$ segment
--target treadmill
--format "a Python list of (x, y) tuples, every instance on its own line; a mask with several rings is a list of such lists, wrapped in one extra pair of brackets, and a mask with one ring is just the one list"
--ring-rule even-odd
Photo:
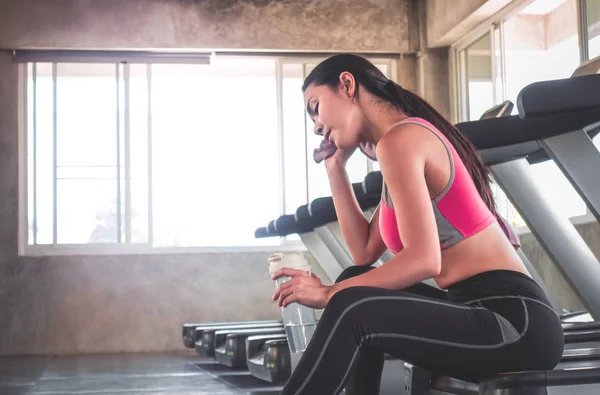
[[(497, 181), (521, 213), (534, 234), (571, 283), (594, 319), (600, 314), (600, 289), (596, 284), (600, 277), (600, 264), (571, 223), (553, 212), (534, 185), (528, 171), (528, 158), (538, 160), (546, 153), (557, 162), (564, 159), (565, 153), (556, 154), (557, 140), (568, 146), (560, 137), (570, 135), (579, 145), (586, 141), (593, 145), (590, 138), (597, 128), (588, 127), (600, 123), (600, 75), (587, 75), (564, 80), (536, 83), (528, 86), (519, 95), (519, 115), (464, 123), (457, 126), (480, 148), (481, 155), (488, 164)], [(521, 372), (500, 375), (482, 380), (478, 383), (470, 383), (444, 376), (432, 374), (406, 363), (406, 394), (529, 394), (598, 393), (600, 389), (600, 367), (582, 356), (572, 357), (582, 351), (565, 351), (566, 360), (553, 371)], [(585, 159), (585, 163), (589, 164), (596, 155)], [(582, 179), (572, 175), (571, 181)], [(596, 94), (578, 94), (584, 91)], [(557, 138), (549, 144), (547, 140)], [(573, 323), (569, 325), (590, 325)]]

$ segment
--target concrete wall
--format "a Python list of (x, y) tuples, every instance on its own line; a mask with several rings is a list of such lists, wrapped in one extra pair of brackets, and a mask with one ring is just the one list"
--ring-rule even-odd
[(435, 49), (429, 49), (424, 57), (423, 66), (425, 77), (425, 93), (424, 97), (444, 116), (449, 117), (450, 113), (449, 59), (449, 52), (448, 48), (437, 48)]
[[(559, 270), (550, 259), (532, 234), (526, 234), (521, 236), (521, 241), (524, 252), (548, 286), (554, 296), (560, 304), (562, 308), (570, 310), (579, 310), (583, 309), (583, 304), (564, 278)], [(600, 225), (596, 221), (591, 223), (576, 225), (576, 228), (595, 255), (600, 259)]]
[(151, 351), (182, 349), (180, 336), (181, 324), (185, 322), (280, 319), (279, 309), (269, 300), (274, 290), (266, 269), (268, 253), (216, 253), (210, 254), (125, 256), (109, 256), (20, 258), (4, 264), (1, 273), (3, 284), (0, 288), (1, 310), (4, 318), (0, 327), (0, 349), (3, 354), (58, 354)]
[(504, 26), (506, 50), (535, 50), (544, 51), (550, 49), (559, 44), (563, 41), (577, 34), (578, 15), (577, 14), (577, 2), (574, 0), (570, 0), (565, 2), (549, 13), (542, 15), (517, 14), (512, 17), (506, 22)]
[(453, 28), (462, 22), (477, 9), (486, 3), (487, 0), (464, 0), (458, 1), (436, 0), (426, 0), (427, 10), (427, 30), (428, 46), (436, 46), (438, 42), (444, 40), (444, 36), (448, 34)]
[(0, 4), (0, 48), (163, 48), (292, 50), (303, 51), (366, 51), (402, 53), (408, 49), (408, 22), (405, 0), (342, 0), (330, 1), (308, 0), (114, 0), (3, 0)]
[(458, 1), (446, 0), (426, 0), (427, 14), (427, 41), (428, 47), (441, 47), (448, 46), (452, 44), (479, 24), (510, 3), (513, 0), (462, 0)]

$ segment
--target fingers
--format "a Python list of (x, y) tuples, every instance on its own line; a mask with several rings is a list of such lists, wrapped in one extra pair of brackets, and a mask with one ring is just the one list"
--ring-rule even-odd
[(280, 293), (284, 290), (289, 289), (287, 288), (293, 287), (294, 283), (294, 281), (293, 279), (291, 280), (281, 284), (277, 289), (274, 295), (273, 296), (272, 300), (277, 300), (279, 297)]
[(299, 301), (299, 296), (293, 293), (288, 296), (281, 302), (281, 306), (284, 307), (288, 306), (289, 304), (294, 303)]
[(282, 268), (271, 276), (272, 280), (275, 280), (281, 277), (287, 276), (288, 277), (309, 276), (308, 272), (301, 270), (289, 268)]
[[(288, 305), (283, 303), (284, 302), (295, 295), (293, 287), (289, 287), (285, 289), (284, 289), (279, 293), (278, 300), (278, 306), (280, 307), (284, 307)], [(290, 303), (289, 301), (288, 304)]]

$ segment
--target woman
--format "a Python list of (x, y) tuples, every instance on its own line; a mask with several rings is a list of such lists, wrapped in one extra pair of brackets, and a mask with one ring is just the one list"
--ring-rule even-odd
[[(279, 287), (273, 297), (281, 307), (296, 302), (315, 308), (325, 308), (312, 340), (281, 394), (337, 394), (346, 385), (347, 391), (362, 394), (378, 394), (384, 352), (428, 370), (470, 380), (502, 372), (554, 368), (561, 357), (564, 345), (560, 321), (540, 287), (533, 281), (498, 223), (487, 170), (470, 142), (450, 123), (421, 98), (389, 80), (372, 64), (363, 58), (351, 55), (336, 55), (319, 64), (306, 79), (303, 86), (306, 109), (315, 123), (315, 132), (339, 148), (325, 161), (340, 226), (356, 265), (346, 270), (334, 285), (325, 287), (315, 275), (285, 269), (273, 276), (293, 276), (291, 280)], [(348, 159), (359, 146), (364, 151), (373, 146), (384, 178), (383, 198), (370, 223), (366, 220), (355, 199), (344, 167)], [(375, 269), (370, 266), (388, 248), (395, 257)], [(443, 291), (419, 282), (432, 277)]]

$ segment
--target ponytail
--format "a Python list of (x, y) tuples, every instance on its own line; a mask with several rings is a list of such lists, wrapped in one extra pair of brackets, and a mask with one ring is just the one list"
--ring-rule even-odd
[(357, 89), (361, 85), (375, 97), (395, 107), (410, 117), (418, 117), (426, 120), (436, 127), (450, 142), (457, 152), (465, 166), (468, 170), (481, 197), (491, 212), (498, 216), (490, 184), (489, 170), (478, 154), (476, 148), (468, 138), (446, 119), (425, 100), (390, 80), (374, 65), (363, 57), (349, 54), (343, 54), (330, 57), (315, 67), (305, 80), (302, 87), (303, 92), (311, 84), (318, 86), (325, 85), (337, 90), (340, 74), (345, 71), (350, 72), (357, 82)]
[(418, 117), (426, 120), (436, 127), (450, 142), (456, 151), (469, 172), (480, 195), (488, 208), (497, 216), (496, 207), (492, 191), (490, 185), (490, 175), (489, 170), (477, 152), (476, 148), (470, 140), (425, 100), (414, 93), (403, 88), (398, 84), (390, 80), (385, 84), (385, 89), (392, 99), (391, 103), (408, 116), (411, 117)]

